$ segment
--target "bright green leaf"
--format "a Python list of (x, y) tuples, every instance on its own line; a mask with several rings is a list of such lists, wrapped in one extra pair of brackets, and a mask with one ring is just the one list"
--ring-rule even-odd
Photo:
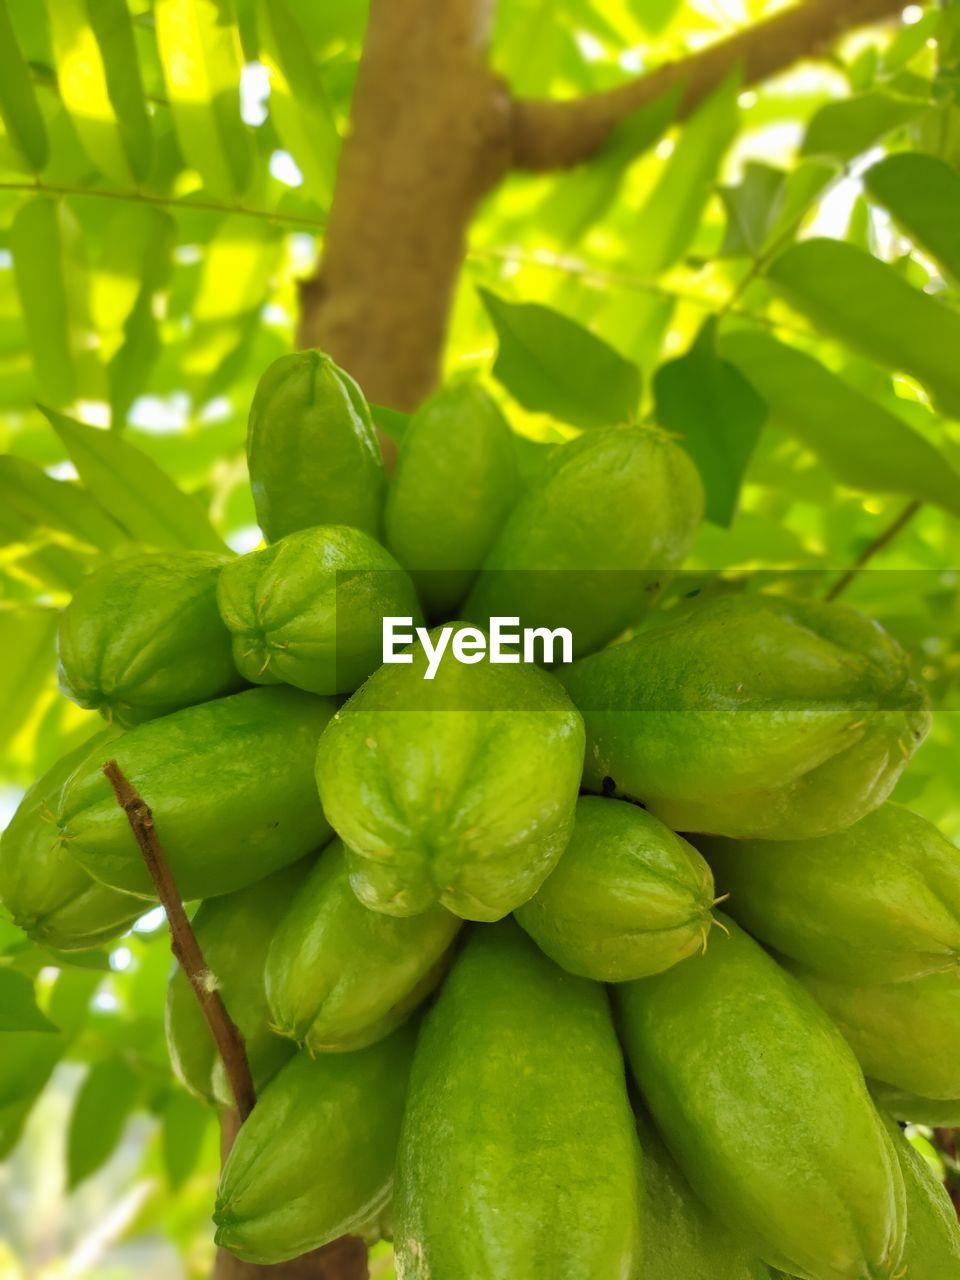
[(695, 461), (705, 486), (707, 518), (720, 526), (729, 526), (736, 511), (743, 475), (754, 450), (768, 410), (761, 398), (739, 371), (716, 354), (716, 319), (707, 320), (690, 351), (679, 359), (663, 365), (655, 376), (653, 385), (658, 423), (675, 435)]
[(767, 402), (773, 423), (801, 441), (845, 484), (861, 490), (898, 493), (927, 500), (960, 515), (960, 476), (951, 468), (945, 456), (904, 421), (848, 384), (817, 360), (763, 332), (736, 331), (721, 340), (721, 353), (741, 370)]
[(180, 491), (169, 477), (143, 453), (115, 432), (108, 432), (82, 424), (50, 409), (43, 408), (88, 490), (117, 522), (129, 530), (134, 538), (150, 547), (203, 549), (224, 552), (226, 546), (214, 531), (201, 507), (190, 497)]
[(719, 192), (726, 207), (728, 219), (725, 239), (720, 252), (721, 256), (758, 256), (766, 244), (769, 233), (782, 202), (787, 175), (781, 170), (756, 162), (747, 162), (741, 182), (735, 187), (721, 187)]
[(915, 119), (925, 105), (920, 102), (878, 91), (829, 103), (821, 108), (810, 122), (801, 149), (803, 156), (829, 158), (845, 163), (872, 147), (893, 131)]
[(903, 153), (888, 157), (867, 171), (863, 180), (869, 195), (888, 210), (898, 224), (915, 243), (939, 263), (956, 281), (960, 281), (960, 173), (940, 160), (928, 155)]
[(8, 968), (0, 967), (0, 1032), (56, 1032), (57, 1028), (40, 1010), (36, 1002), (33, 983), (23, 975)]
[(203, 1148), (212, 1114), (209, 1108), (186, 1092), (178, 1090), (163, 1111), (162, 1122), (162, 1148), (164, 1165), (171, 1190), (176, 1191), (183, 1185), (194, 1170)]
[(636, 5), (637, 17), (644, 29), (652, 35), (660, 35), (669, 25), (680, 9), (682, 4), (682, 0), (642, 0), (641, 4)]
[(7, 0), (0, 0), (0, 116), (10, 139), (32, 170), (41, 171), (47, 162), (48, 148), (46, 129), (30, 76), (30, 72), (18, 46), (8, 10)]
[(67, 1136), (68, 1185), (72, 1189), (102, 1166), (113, 1153), (122, 1136), (127, 1120), (139, 1101), (141, 1089), (139, 1075), (121, 1058), (94, 1063), (77, 1094)]
[(22, 606), (0, 607), (0, 652), (4, 655), (0, 667), (0, 740), (11, 741), (32, 711), (36, 700), (49, 681), (55, 664), (58, 611), (49, 608)]
[(947, 415), (960, 418), (960, 314), (906, 283), (896, 270), (862, 250), (839, 241), (815, 238), (793, 246), (773, 262), (768, 271), (768, 283), (820, 330), (829, 333), (883, 365), (909, 374), (925, 385)]
[(542, 304), (513, 304), (486, 290), (480, 290), (482, 300), (498, 334), (499, 346), (493, 373), (520, 404), (531, 411), (544, 413), (583, 428), (598, 427), (632, 420), (635, 416), (640, 388), (640, 370), (579, 323)]

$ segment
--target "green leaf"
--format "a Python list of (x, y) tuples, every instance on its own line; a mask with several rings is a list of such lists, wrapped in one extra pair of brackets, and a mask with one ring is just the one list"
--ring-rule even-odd
[(115, 432), (108, 432), (79, 423), (51, 409), (40, 406), (55, 430), (87, 488), (114, 520), (130, 531), (132, 537), (150, 547), (199, 549), (226, 552), (225, 545), (213, 529), (207, 516), (194, 499), (181, 492), (173, 482), (151, 459)]
[(841, 482), (859, 490), (898, 493), (920, 498), (960, 515), (960, 477), (941, 452), (896, 415), (865, 396), (812, 357), (764, 333), (739, 331), (723, 336), (720, 346), (723, 355), (739, 368), (768, 403), (772, 423), (798, 439), (820, 459)]
[(663, 365), (655, 376), (653, 385), (658, 423), (677, 436), (696, 463), (705, 487), (707, 518), (719, 525), (729, 527), (736, 511), (743, 476), (752, 455), (767, 414), (766, 405), (751, 385), (735, 367), (718, 357), (716, 346), (716, 320), (712, 316), (703, 326), (691, 350), (681, 358)]
[(635, 6), (636, 16), (643, 28), (651, 35), (660, 35), (670, 24), (681, 7), (682, 0), (643, 0), (643, 3)]
[(960, 173), (942, 161), (929, 155), (904, 153), (889, 157), (869, 169), (864, 176), (864, 185), (871, 198), (886, 208), (897, 223), (916, 245), (936, 260), (955, 281), (960, 281)]
[(802, 156), (828, 158), (846, 163), (875, 145), (890, 133), (915, 119), (924, 108), (924, 103), (906, 98), (900, 98), (884, 92), (876, 91), (826, 104), (815, 114), (808, 127), (801, 149)]
[(57, 1032), (57, 1028), (39, 1009), (36, 1002), (33, 983), (23, 975), (8, 968), (0, 967), (0, 1032)]
[(269, 110), (281, 142), (292, 155), (303, 173), (307, 189), (323, 204), (330, 204), (340, 147), (340, 137), (332, 107), (323, 86), (322, 75), (315, 61), (304, 31), (285, 0), (258, 0), (257, 13), (261, 60), (269, 70), (271, 85)]
[(212, 1114), (208, 1107), (184, 1091), (177, 1090), (163, 1111), (162, 1122), (162, 1148), (164, 1165), (171, 1190), (175, 1192), (180, 1189), (195, 1169), (203, 1147)]
[(10, 139), (29, 167), (39, 172), (46, 166), (48, 153), (46, 128), (36, 97), (28, 66), (20, 51), (11, 22), (6, 0), (0, 0), (0, 116)]
[(140, 1079), (136, 1072), (122, 1059), (110, 1059), (93, 1064), (78, 1092), (68, 1130), (67, 1145), (68, 1186), (71, 1190), (102, 1166), (113, 1153), (122, 1136), (127, 1120), (140, 1099)]
[(640, 391), (640, 371), (582, 325), (552, 309), (539, 304), (513, 304), (486, 290), (480, 290), (482, 300), (498, 334), (499, 344), (493, 373), (521, 405), (533, 412), (542, 412), (584, 429), (634, 420)]
[(767, 270), (770, 285), (820, 330), (831, 334), (886, 367), (912, 375), (925, 386), (947, 415), (960, 418), (960, 314), (906, 283), (895, 269), (853, 246), (834, 240), (814, 239), (797, 244), (778, 257)]
[(52, 28), (59, 89), (86, 152), (103, 174), (125, 186), (146, 179), (152, 160), (152, 135), (141, 81), (127, 0), (56, 0), (48, 8)]
[(0, 652), (5, 656), (0, 668), (0, 739), (10, 742), (33, 710), (37, 699), (50, 680), (55, 661), (58, 611), (48, 608), (14, 605), (0, 609)]
[(371, 404), (369, 407), (372, 419), (376, 427), (396, 443), (400, 444), (408, 426), (410, 415), (405, 413), (382, 406)]
[(252, 150), (250, 139), (240, 115), (239, 89), (242, 58), (231, 0), (156, 0), (154, 10), (158, 47), (180, 147), (189, 164), (199, 171), (209, 192), (229, 196), (241, 195), (247, 188), (251, 173)]
[(635, 232), (629, 258), (631, 270), (639, 275), (655, 277), (677, 262), (687, 250), (695, 235), (722, 159), (736, 132), (739, 119), (738, 98), (741, 77), (738, 72), (729, 76), (697, 109), (683, 127), (673, 152), (665, 164), (659, 180), (635, 218)]
[(728, 220), (726, 233), (720, 256), (730, 257), (745, 256), (758, 257), (765, 246), (772, 226), (782, 202), (787, 176), (784, 171), (756, 162), (748, 162), (745, 166), (741, 182), (735, 187), (720, 187), (719, 192), (726, 208)]

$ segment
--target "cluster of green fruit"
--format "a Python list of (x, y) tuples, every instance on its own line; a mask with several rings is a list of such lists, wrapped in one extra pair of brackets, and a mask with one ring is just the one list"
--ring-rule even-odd
[[(0, 844), (0, 894), (16, 921), (56, 948), (87, 947), (120, 934), (143, 910), (154, 889), (100, 766), (112, 756), (153, 809), (159, 838), (184, 899), (202, 900), (192, 920), (209, 967), (244, 1038), (259, 1098), (224, 1167), (216, 1212), (219, 1242), (242, 1257), (271, 1264), (350, 1232), (392, 1235), (404, 1280), (754, 1280), (782, 1273), (814, 1280), (945, 1280), (960, 1275), (960, 1236), (949, 1198), (894, 1121), (960, 1123), (960, 852), (923, 819), (885, 802), (930, 720), (904, 652), (874, 623), (842, 607), (738, 593), (662, 611), (616, 645), (690, 547), (702, 514), (701, 484), (683, 450), (656, 429), (623, 426), (552, 448), (521, 449), (490, 399), (472, 382), (445, 389), (409, 421), (388, 487), (367, 407), (355, 385), (325, 357), (310, 352), (278, 361), (264, 376), (251, 410), (248, 462), (266, 548), (224, 561), (206, 554), (146, 554), (112, 561), (85, 582), (62, 617), (61, 687), (84, 706), (100, 708), (112, 726), (56, 765), (28, 794)], [(383, 616), (434, 622), (459, 614), (479, 626), (495, 615), (573, 631), (578, 660), (552, 672), (528, 665), (445, 662), (429, 681), (422, 644), (404, 665), (380, 665)], [(217, 1105), (230, 1105), (227, 1080), (186, 976), (173, 972), (166, 1019), (173, 1064), (188, 1088)]]

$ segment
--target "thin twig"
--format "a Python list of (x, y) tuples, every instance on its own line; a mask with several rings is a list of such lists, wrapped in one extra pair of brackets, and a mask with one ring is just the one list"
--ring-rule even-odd
[(920, 499), (914, 499), (903, 509), (896, 519), (873, 540), (860, 554), (854, 563), (833, 585), (824, 597), (828, 601), (834, 601), (845, 591), (873, 558), (891, 543), (912, 520), (924, 505)]
[(171, 949), (195, 993), (222, 1059), (241, 1122), (252, 1111), (256, 1098), (243, 1036), (231, 1018), (206, 966), (202, 952), (185, 911), (172, 873), (156, 833), (152, 811), (123, 773), (114, 758), (104, 764), (103, 771), (113, 789), (118, 803), (125, 813), (166, 915), (171, 935)]

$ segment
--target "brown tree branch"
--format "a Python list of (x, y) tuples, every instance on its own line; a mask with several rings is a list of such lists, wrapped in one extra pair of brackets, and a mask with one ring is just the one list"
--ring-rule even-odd
[(872, 540), (870, 544), (859, 554), (854, 563), (831, 587), (824, 598), (828, 601), (833, 601), (840, 597), (875, 556), (888, 546), (913, 519), (922, 508), (923, 504), (921, 500), (915, 499), (908, 503), (896, 518)]
[(615, 127), (640, 108), (656, 100), (678, 85), (684, 86), (678, 118), (684, 118), (738, 66), (746, 86), (770, 77), (803, 58), (817, 55), (839, 37), (857, 26), (893, 16), (903, 9), (903, 0), (806, 0), (682, 60), (668, 64), (612, 90), (567, 101), (545, 100), (519, 100), (514, 104), (513, 161), (515, 168), (538, 171), (568, 167), (585, 161), (598, 151)]
[(103, 765), (103, 772), (110, 783), (119, 805), (124, 811), (166, 914), (171, 936), (171, 950), (188, 979), (200, 1005), (224, 1065), (240, 1120), (245, 1119), (252, 1111), (256, 1098), (243, 1036), (231, 1018), (206, 966), (202, 952), (185, 911), (172, 873), (157, 836), (152, 811), (123, 773), (115, 758)]

